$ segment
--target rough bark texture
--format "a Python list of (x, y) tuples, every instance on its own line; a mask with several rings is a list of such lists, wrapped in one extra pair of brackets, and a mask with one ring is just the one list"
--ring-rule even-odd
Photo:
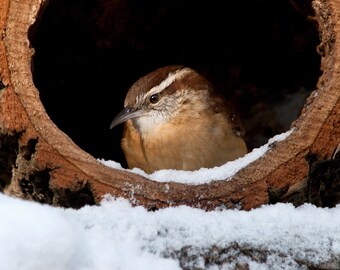
[(340, 2), (335, 0), (313, 1), (313, 7), (316, 13), (314, 20), (318, 22), (321, 42), (318, 49), (322, 57), (321, 67), (324, 73), (319, 80), (318, 87), (307, 100), (301, 115), (292, 125), (294, 129), (291, 135), (286, 139), (273, 145), (268, 153), (240, 171), (230, 181), (217, 181), (202, 185), (188, 185), (171, 182), (165, 183), (154, 182), (132, 173), (106, 167), (80, 148), (50, 120), (39, 98), (39, 93), (32, 81), (31, 61), (33, 53), (28, 38), (30, 28), (35, 22), (47, 1), (34, 0), (0, 0), (0, 29), (1, 33), (0, 54), (0, 187), (5, 193), (54, 205), (78, 208), (86, 204), (97, 204), (107, 194), (130, 199), (134, 204), (143, 205), (149, 209), (153, 209), (182, 204), (208, 209), (223, 206), (230, 208), (238, 207), (248, 210), (267, 203), (284, 202), (292, 202), (297, 205), (310, 201), (322, 206), (333, 205), (339, 201), (337, 194), (340, 180), (339, 171), (339, 159), (330, 159), (340, 140), (340, 67), (339, 63), (340, 43)]

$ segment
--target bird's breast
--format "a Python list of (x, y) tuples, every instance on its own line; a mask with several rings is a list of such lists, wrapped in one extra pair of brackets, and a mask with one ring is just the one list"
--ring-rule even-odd
[(215, 121), (207, 121), (202, 117), (199, 119), (188, 119), (179, 123), (175, 121), (159, 125), (151, 132), (146, 135), (142, 136), (130, 121), (126, 123), (124, 135), (122, 141), (122, 147), (130, 168), (136, 167), (140, 168), (149, 173), (161, 169), (196, 170), (202, 167), (212, 167), (224, 164), (226, 162), (237, 158), (245, 154), (247, 150), (243, 139), (234, 135), (229, 124), (220, 119)]

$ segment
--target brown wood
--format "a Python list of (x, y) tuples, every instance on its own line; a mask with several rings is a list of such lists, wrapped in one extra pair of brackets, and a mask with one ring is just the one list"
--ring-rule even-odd
[(0, 0), (0, 121), (0, 175), (1, 189), (8, 194), (51, 204), (72, 207), (79, 207), (85, 204), (99, 203), (103, 196), (108, 193), (118, 197), (129, 198), (134, 204), (143, 205), (150, 210), (168, 206), (184, 204), (207, 209), (212, 209), (218, 206), (225, 206), (231, 208), (238, 206), (247, 210), (268, 203), (287, 201), (299, 204), (308, 201), (316, 201), (311, 197), (320, 195), (319, 188), (320, 184), (310, 180), (309, 173), (320, 162), (330, 159), (340, 140), (340, 42), (340, 2), (336, 0), (312, 1), (322, 41), (318, 49), (322, 57), (321, 65), (323, 73), (319, 80), (318, 87), (307, 100), (301, 115), (292, 125), (295, 129), (288, 138), (275, 144), (269, 152), (239, 172), (230, 181), (218, 181), (202, 185), (188, 185), (170, 182), (166, 183), (159, 183), (129, 172), (106, 167), (80, 148), (50, 120), (39, 98), (39, 93), (32, 82), (31, 61), (33, 53), (28, 40), (28, 32), (46, 1), (32, 0), (13, 1), (9, 0)]

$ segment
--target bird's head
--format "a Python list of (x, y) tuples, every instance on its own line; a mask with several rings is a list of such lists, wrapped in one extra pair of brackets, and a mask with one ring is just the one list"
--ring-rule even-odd
[(180, 115), (184, 115), (188, 114), (194, 117), (198, 116), (199, 112), (209, 105), (205, 101), (211, 93), (212, 89), (208, 81), (203, 77), (191, 68), (180, 66), (166, 66), (150, 73), (139, 79), (129, 90), (126, 96), (124, 104), (124, 109), (115, 117), (110, 126), (112, 128), (126, 121), (131, 120), (138, 130), (142, 133), (151, 131), (157, 126), (170, 121)]

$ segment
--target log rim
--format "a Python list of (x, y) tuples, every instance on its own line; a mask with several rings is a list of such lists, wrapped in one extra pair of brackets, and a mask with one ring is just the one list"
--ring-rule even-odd
[[(318, 22), (322, 41), (319, 47), (319, 51), (323, 56), (321, 65), (324, 71), (319, 80), (317, 89), (311, 93), (305, 104), (302, 114), (292, 125), (294, 131), (284, 140), (276, 143), (267, 153), (236, 173), (231, 179), (216, 181), (207, 184), (191, 185), (172, 182), (156, 182), (131, 172), (109, 168), (81, 149), (62, 131), (56, 126), (48, 116), (39, 98), (39, 93), (33, 84), (31, 69), (31, 59), (34, 53), (30, 46), (27, 34), (36, 21), (42, 9), (47, 5), (47, 1), (35, 0), (11, 1), (2, 0), (3, 5), (0, 18), (0, 24), (3, 35), (2, 41), (10, 69), (1, 72), (1, 80), (5, 82), (8, 91), (14, 92), (23, 108), (27, 118), (32, 125), (16, 126), (16, 132), (28, 132), (26, 137), (38, 136), (40, 147), (37, 151), (36, 162), (37, 166), (46, 165), (46, 160), (39, 164), (40, 158), (39, 153), (45, 151), (64, 157), (64, 161), (56, 159), (60, 163), (53, 168), (51, 185), (60, 185), (63, 180), (73, 187), (72, 176), (62, 176), (63, 170), (57, 170), (68, 163), (73, 167), (78, 178), (91, 183), (91, 187), (97, 202), (105, 195), (105, 191), (120, 195), (138, 204), (142, 203), (156, 208), (171, 205), (187, 204), (200, 207), (204, 205), (207, 209), (211, 205), (222, 205), (233, 206), (236, 197), (242, 200), (242, 209), (249, 209), (260, 205), (269, 200), (268, 190), (273, 186), (278, 189), (283, 189), (278, 179), (271, 180), (276, 170), (287, 170), (288, 165), (291, 169), (300, 168), (300, 179), (308, 178), (308, 162), (305, 158), (311, 151), (318, 152), (318, 140), (321, 130), (327, 119), (324, 112), (333, 111), (335, 106), (339, 106), (339, 85), (330, 85), (334, 76), (339, 73), (339, 65), (335, 65), (340, 32), (334, 29), (340, 29), (339, 15), (340, 5), (335, 1), (329, 0), (330, 4), (314, 0), (312, 5), (316, 11), (316, 18)], [(245, 192), (241, 191), (235, 198), (225, 198), (225, 191), (234, 191), (247, 188), (258, 191), (262, 198), (251, 202), (246, 198), (250, 191)], [(330, 158), (338, 142), (334, 138), (326, 147), (324, 158)], [(15, 13), (19, 10), (30, 11), (21, 15), (22, 19), (18, 19)], [(314, 126), (312, 130), (307, 125), (308, 119), (314, 119)], [(320, 14), (321, 7), (331, 14)], [(43, 144), (47, 144), (54, 149), (47, 149)], [(328, 108), (324, 108), (326, 98), (328, 102)], [(334, 97), (331, 103), (329, 97)], [(209, 196), (214, 193), (214, 199)], [(188, 196), (193, 201), (187, 201)], [(13, 46), (14, 41), (18, 46)], [(289, 189), (285, 194), (290, 194)], [(64, 145), (70, 146), (65, 149)]]

